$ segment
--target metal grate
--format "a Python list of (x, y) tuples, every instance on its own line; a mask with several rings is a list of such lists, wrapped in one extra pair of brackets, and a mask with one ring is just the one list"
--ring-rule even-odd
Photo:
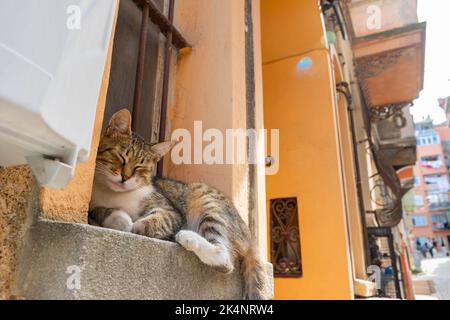
[(302, 277), (302, 266), (298, 217), (297, 198), (283, 198), (281, 199), (270, 199), (270, 223), (271, 231), (270, 235), (271, 249), (271, 261), (274, 267), (274, 275), (277, 277)]
[[(180, 49), (191, 47), (185, 39), (173, 24), (175, 0), (168, 0), (168, 12), (167, 17), (153, 1), (165, 2), (158, 0), (129, 0), (131, 4), (137, 5), (141, 13), (139, 33), (139, 40), (137, 46), (137, 57), (132, 59), (133, 63), (130, 62), (127, 70), (122, 70), (122, 74), (126, 74), (135, 68), (134, 84), (134, 88), (132, 92), (132, 106), (131, 110), (132, 118), (132, 130), (136, 132), (143, 127), (142, 121), (149, 120), (148, 116), (152, 114), (153, 110), (146, 110), (151, 108), (145, 100), (145, 96), (151, 90), (148, 87), (149, 72), (156, 72), (148, 66), (154, 62), (148, 60), (148, 50), (152, 50), (152, 46), (150, 46), (150, 40), (154, 41), (154, 36), (149, 36), (156, 25), (157, 34), (162, 34), (166, 37), (164, 52), (164, 61), (162, 71), (162, 88), (159, 121), (159, 133), (158, 140), (162, 142), (165, 138), (167, 106), (168, 105), (169, 89), (170, 71), (173, 47)], [(157, 173), (160, 177), (162, 174), (162, 161), (159, 161)], [(111, 108), (122, 107), (124, 106), (107, 106)], [(128, 92), (122, 92), (122, 95), (128, 95)], [(118, 63), (124, 63), (122, 58)]]

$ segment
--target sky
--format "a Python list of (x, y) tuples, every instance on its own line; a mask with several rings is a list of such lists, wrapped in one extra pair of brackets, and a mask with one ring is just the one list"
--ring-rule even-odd
[(450, 47), (445, 41), (449, 41), (450, 21), (450, 0), (418, 0), (418, 11), (419, 21), (426, 21), (427, 25), (424, 88), (420, 95), (419, 99), (414, 101), (414, 106), (411, 110), (416, 122), (421, 120), (429, 115), (433, 119), (435, 124), (440, 124), (446, 120), (444, 112), (438, 105), (438, 99), (450, 96)]

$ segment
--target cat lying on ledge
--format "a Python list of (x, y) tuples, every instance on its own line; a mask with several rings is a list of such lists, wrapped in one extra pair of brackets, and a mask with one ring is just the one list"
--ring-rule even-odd
[(207, 185), (200, 183), (186, 183), (154, 176), (154, 170), (158, 161), (169, 152), (175, 143), (171, 141), (152, 145), (131, 132), (131, 116), (127, 109), (123, 109), (112, 116), (105, 134), (101, 139), (97, 155), (93, 192), (89, 213), (90, 223), (100, 226), (164, 240), (175, 240), (186, 249), (195, 253), (202, 262), (223, 273), (231, 273), (240, 262), (245, 285), (244, 299), (268, 299), (268, 285), (264, 265), (259, 257), (258, 250), (248, 228), (229, 199), (221, 192)]

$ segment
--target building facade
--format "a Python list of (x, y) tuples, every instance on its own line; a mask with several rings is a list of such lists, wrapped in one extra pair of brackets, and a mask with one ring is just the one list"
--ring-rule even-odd
[(450, 129), (446, 126), (434, 126), (431, 119), (416, 124), (416, 133), (418, 148), (417, 157), (417, 162), (415, 168), (415, 183), (414, 192), (416, 209), (414, 213), (411, 217), (412, 227), (412, 234), (414, 235), (415, 245), (418, 250), (426, 253), (424, 245), (435, 245), (437, 252), (445, 252), (449, 250), (450, 231), (449, 220), (449, 213), (450, 205), (448, 195), (449, 189), (449, 176), (447, 156), (445, 150), (445, 145), (449, 142), (450, 136)]

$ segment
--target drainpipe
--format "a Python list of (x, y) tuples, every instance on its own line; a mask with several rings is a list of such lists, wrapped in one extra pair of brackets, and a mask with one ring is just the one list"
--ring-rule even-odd
[(364, 202), (362, 184), (361, 173), (357, 148), (358, 142), (356, 134), (355, 121), (353, 112), (354, 112), (352, 97), (350, 91), (349, 84), (346, 82), (341, 82), (337, 84), (337, 91), (341, 93), (345, 96), (347, 104), (347, 108), (350, 125), (352, 141), (353, 156), (355, 165), (354, 171), (356, 180), (357, 193), (358, 199), (358, 204), (360, 213), (363, 235), (363, 243), (365, 260), (366, 266), (370, 266), (371, 262), (369, 251), (369, 245), (368, 236), (365, 213), (365, 206)]

